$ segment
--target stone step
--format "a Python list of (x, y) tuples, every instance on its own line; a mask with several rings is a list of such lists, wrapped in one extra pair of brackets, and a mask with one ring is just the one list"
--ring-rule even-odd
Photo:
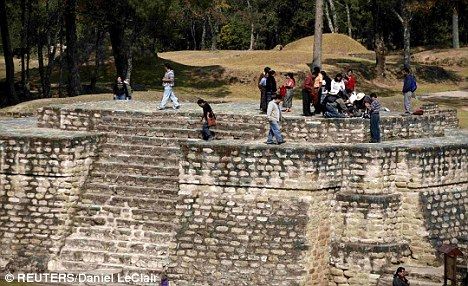
[(180, 142), (185, 142), (189, 140), (197, 141), (197, 139), (177, 138), (163, 138), (151, 136), (141, 136), (133, 134), (126, 135), (124, 134), (116, 134), (108, 133), (106, 137), (106, 142), (114, 144), (122, 144), (130, 147), (133, 145), (140, 145), (156, 147), (171, 147), (176, 149), (174, 150), (178, 150), (178, 146)]
[(201, 138), (200, 130), (183, 128), (172, 127), (155, 127), (133, 126), (121, 126), (101, 124), (97, 124), (95, 127), (96, 130), (102, 132), (107, 132), (120, 134), (133, 135), (153, 137), (176, 138), (194, 138), (196, 139)]
[(166, 210), (174, 210), (177, 202), (177, 198), (164, 196), (160, 198), (156, 193), (154, 197), (137, 197), (130, 195), (122, 196), (110, 194), (96, 193), (92, 193), (86, 192), (82, 197), (82, 203), (84, 204), (107, 205), (121, 207), (125, 207), (142, 209), (157, 210), (163, 209)]
[(76, 232), (71, 235), (70, 238), (85, 238), (105, 240), (128, 241), (135, 241), (143, 243), (149, 243), (164, 244), (169, 243), (174, 235), (174, 233), (170, 231), (166, 231), (158, 232), (150, 230), (143, 231), (143, 230), (132, 228), (119, 228), (103, 226), (95, 226), (91, 227), (77, 227)]
[(159, 127), (165, 127), (163, 126), (171, 127), (175, 127), (186, 128), (189, 124), (190, 118), (183, 116), (173, 116), (139, 117), (113, 116), (104, 116), (101, 120), (102, 124), (110, 125), (133, 126)]
[(161, 221), (139, 220), (128, 218), (119, 217), (115, 218), (102, 214), (93, 216), (77, 214), (75, 217), (75, 227), (93, 227), (95, 226), (115, 228), (123, 228), (136, 229), (144, 231), (165, 232), (172, 232), (174, 227), (174, 221)]
[(105, 205), (92, 204), (91, 206), (85, 202), (80, 204), (77, 208), (78, 214), (82, 215), (95, 216), (101, 216), (105, 215), (113, 217), (124, 217), (133, 220), (155, 221), (162, 222), (173, 222), (175, 218), (175, 207), (168, 209), (163, 207), (155, 206), (150, 209), (137, 208), (131, 209), (129, 207), (115, 206), (105, 204)]
[[(443, 280), (444, 274), (443, 266), (439, 267), (435, 267), (415, 265), (401, 265), (399, 266), (404, 267), (408, 274), (407, 278), (412, 286), (414, 285), (419, 286), (439, 286), (443, 284)], [(383, 269), (385, 273), (379, 278), (378, 286), (383, 286), (392, 285), (393, 277), (397, 267)]]
[[(226, 121), (222, 121), (224, 120), (218, 118), (216, 126), (211, 127), (211, 129), (215, 129), (227, 131), (234, 130), (238, 131), (255, 132), (261, 132), (261, 133), (265, 132), (270, 129), (269, 128), (267, 121), (256, 124), (238, 122)], [(189, 128), (196, 129), (201, 129), (203, 124), (199, 121), (189, 121)]]
[(91, 172), (90, 182), (95, 183), (120, 184), (135, 186), (140, 186), (155, 187), (165, 189), (178, 189), (178, 177), (170, 176), (154, 176), (134, 175), (121, 173), (101, 172)]
[(110, 162), (106, 160), (100, 160), (93, 164), (92, 172), (105, 173), (103, 172), (118, 173), (148, 176), (160, 176), (179, 177), (179, 167), (164, 166), (157, 166), (145, 164), (138, 164), (127, 162)]
[[(436, 282), (412, 278), (411, 276), (407, 276), (408, 281), (409, 281), (411, 286), (442, 286), (444, 282)], [(378, 281), (377, 286), (393, 286), (393, 274), (385, 274), (380, 277)]]
[(168, 249), (169, 245), (169, 241), (163, 244), (141, 242), (133, 240), (128, 241), (120, 240), (99, 239), (86, 237), (69, 237), (65, 239), (65, 245), (62, 249), (80, 249), (88, 251), (104, 251), (116, 253), (123, 253), (128, 252), (142, 254), (144, 253), (150, 255), (161, 255), (161, 253), (167, 254)]
[(113, 195), (126, 197), (129, 196), (136, 198), (152, 198), (165, 199), (173, 199), (177, 198), (178, 194), (178, 189), (172, 186), (169, 188), (157, 187), (137, 186), (117, 184), (113, 184), (94, 182), (88, 182), (86, 185), (86, 193), (93, 194)]
[(168, 264), (168, 250), (160, 252), (162, 253), (149, 255), (145, 253), (112, 252), (105, 250), (87, 250), (80, 248), (73, 249), (71, 248), (63, 248), (60, 253), (61, 259), (68, 261), (79, 261), (91, 263), (110, 264), (126, 266), (133, 266), (145, 268), (154, 268), (158, 269)]
[(161, 259), (160, 261), (156, 261), (136, 260), (133, 264), (127, 263), (121, 263), (117, 262), (120, 259), (128, 259), (125, 257), (121, 257), (114, 255), (112, 257), (112, 261), (117, 261), (115, 262), (99, 262), (103, 260), (99, 258), (98, 254), (94, 254), (97, 256), (93, 256), (93, 254), (88, 254), (87, 257), (83, 257), (86, 261), (81, 260), (78, 253), (75, 258), (72, 254), (67, 253), (68, 256), (72, 257), (72, 259), (61, 258), (61, 263), (64, 268), (73, 271), (78, 270), (91, 271), (95, 272), (96, 270), (103, 269), (119, 269), (122, 275), (127, 275), (135, 273), (144, 274), (150, 274), (152, 273), (157, 275), (163, 271), (166, 265), (169, 265), (169, 261), (168, 258)]
[(218, 139), (228, 139), (249, 140), (258, 140), (256, 139), (266, 138), (267, 135), (259, 132), (252, 131), (246, 132), (248, 131), (237, 131), (234, 126), (232, 130), (221, 130), (216, 127), (217, 128), (210, 128), (211, 131), (215, 132), (215, 138)]
[(100, 158), (106, 161), (115, 162), (125, 162), (137, 164), (146, 164), (158, 166), (164, 165), (165, 166), (178, 166), (181, 155), (180, 149), (174, 150), (168, 150), (163, 147), (156, 147), (140, 145), (134, 145), (130, 147), (119, 145), (105, 143), (100, 154)]

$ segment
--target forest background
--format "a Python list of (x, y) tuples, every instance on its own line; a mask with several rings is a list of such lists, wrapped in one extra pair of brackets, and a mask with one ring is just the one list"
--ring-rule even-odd
[[(0, 106), (7, 106), (42, 98), (65, 98), (85, 94), (94, 95), (80, 98), (84, 100), (99, 100), (98, 93), (109, 93), (117, 74), (130, 79), (135, 90), (159, 92), (160, 80), (164, 72), (161, 63), (168, 61), (175, 65), (179, 92), (192, 96), (214, 97), (225, 100), (232, 98), (256, 98), (255, 81), (264, 65), (270, 65), (281, 72), (295, 72), (300, 82), (312, 62), (313, 40), (305, 37), (314, 34), (314, 26), (320, 21), (325, 35), (323, 44), (324, 60), (321, 66), (333, 73), (349, 68), (355, 69), (361, 81), (361, 91), (379, 91), (385, 96), (392, 96), (399, 89), (400, 71), (404, 65), (410, 66), (422, 84), (421, 93), (466, 88), (468, 50), (465, 46), (468, 41), (468, 0), (244, 0), (93, 0), (0, 0), (0, 23), (2, 43), (0, 50), (5, 60), (0, 63)], [(156, 95), (150, 92), (140, 97), (153, 100)], [(454, 104), (459, 108), (466, 106), (466, 99)], [(317, 17), (317, 7), (321, 8), (322, 17)], [(30, 104), (28, 110), (38, 107)], [(341, 46), (349, 48), (342, 52)]]

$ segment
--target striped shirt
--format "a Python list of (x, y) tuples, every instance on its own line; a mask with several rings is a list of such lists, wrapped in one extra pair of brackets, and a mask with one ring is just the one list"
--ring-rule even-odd
[(381, 105), (379, 101), (375, 98), (373, 98), (373, 100), (371, 104), (370, 113), (371, 114), (379, 114), (381, 107)]

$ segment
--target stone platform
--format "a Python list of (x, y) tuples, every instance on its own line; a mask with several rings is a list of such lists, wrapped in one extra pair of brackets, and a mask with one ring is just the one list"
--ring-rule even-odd
[(368, 120), (357, 118), (333, 119), (302, 117), (296, 112), (286, 114), (282, 127), (287, 143), (279, 146), (264, 145), (268, 125), (264, 115), (258, 114), (257, 104), (212, 104), (217, 115), (216, 140), (209, 142), (200, 141), (201, 108), (193, 104), (183, 104), (182, 109), (158, 111), (148, 103), (131, 101), (109, 101), (95, 103), (50, 106), (39, 110), (37, 119), (0, 120), (0, 236), (1, 244), (0, 269), (81, 272), (106, 271), (124, 274), (167, 274), (175, 285), (376, 285), (381, 275), (403, 263), (425, 267), (441, 265), (434, 247), (442, 243), (455, 243), (467, 251), (468, 227), (466, 217), (468, 202), (468, 134), (459, 131), (455, 111), (427, 107), (425, 115), (403, 117), (397, 114), (382, 114), (382, 144), (368, 144)]

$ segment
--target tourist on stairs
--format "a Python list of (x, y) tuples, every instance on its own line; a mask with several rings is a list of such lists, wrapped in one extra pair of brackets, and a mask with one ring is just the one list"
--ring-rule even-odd
[(392, 286), (408, 286), (410, 285), (408, 281), (405, 276), (407, 275), (405, 268), (399, 266), (395, 274), (394, 275), (393, 282)]
[(270, 126), (270, 128), (266, 144), (275, 144), (274, 140), (273, 142), (273, 138), (274, 136), (276, 140), (276, 144), (281, 144), (285, 143), (285, 142), (282, 136), (279, 123), (282, 119), (281, 110), (279, 106), (280, 103), (282, 99), (278, 96), (276, 96), (269, 102), (267, 112), (267, 116)]
[(216, 125), (216, 117), (212, 110), (211, 106), (204, 100), (200, 98), (197, 102), (198, 105), (203, 108), (203, 115), (201, 121), (203, 122), (202, 131), (201, 130), (203, 140), (210, 141), (214, 139), (214, 132), (210, 131), (209, 127)]
[(266, 96), (266, 80), (268, 76), (269, 71), (272, 70), (268, 67), (266, 67), (265, 66), (264, 71), (260, 76), (258, 80), (258, 87), (260, 91), (260, 109), (262, 113), (266, 114), (268, 103)]
[(310, 104), (311, 104), (312, 92), (313, 90), (314, 78), (311, 72), (308, 72), (303, 84), (302, 91), (303, 112), (304, 117), (305, 116), (312, 116)]

